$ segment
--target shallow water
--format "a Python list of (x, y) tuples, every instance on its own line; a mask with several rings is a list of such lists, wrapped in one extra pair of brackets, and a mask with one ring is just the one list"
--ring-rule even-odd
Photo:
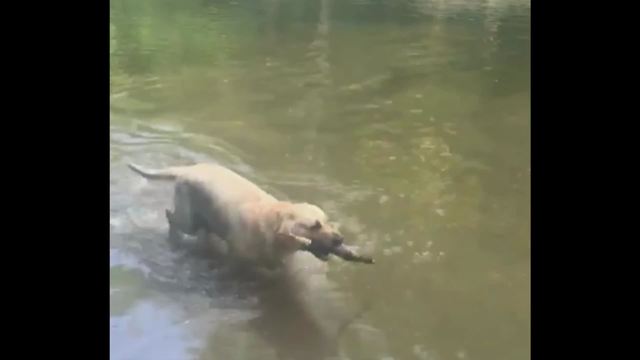
[[(111, 359), (318, 359), (330, 356), (353, 359), (530, 359), (530, 3), (518, 0), (470, 1), (298, 0), (222, 1), (112, 0), (111, 11)], [(299, 270), (295, 284), (266, 284), (230, 275), (206, 258), (168, 248), (164, 210), (172, 204), (171, 184), (147, 182), (126, 169), (127, 161), (154, 167), (213, 160), (231, 167), (277, 196), (316, 203), (341, 222), (347, 241), (377, 259), (375, 266), (348, 264), (333, 258), (326, 268)], [(316, 264), (301, 254), (300, 262)]]

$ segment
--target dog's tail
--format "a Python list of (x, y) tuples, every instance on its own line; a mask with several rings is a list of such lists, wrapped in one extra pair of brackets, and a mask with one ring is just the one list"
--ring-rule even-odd
[(128, 167), (132, 170), (145, 178), (155, 180), (164, 180), (168, 181), (175, 180), (179, 176), (181, 172), (181, 168), (177, 167), (172, 167), (164, 169), (157, 170), (145, 169), (135, 164), (129, 163)]

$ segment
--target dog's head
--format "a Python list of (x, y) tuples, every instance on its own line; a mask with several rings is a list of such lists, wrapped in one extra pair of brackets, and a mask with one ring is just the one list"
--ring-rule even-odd
[(288, 237), (297, 244), (299, 250), (305, 250), (310, 252), (321, 260), (326, 261), (330, 252), (331, 248), (342, 245), (344, 238), (338, 229), (336, 224), (329, 221), (327, 215), (318, 207), (314, 205), (306, 203), (291, 203), (278, 209), (278, 223), (277, 232), (279, 236)]

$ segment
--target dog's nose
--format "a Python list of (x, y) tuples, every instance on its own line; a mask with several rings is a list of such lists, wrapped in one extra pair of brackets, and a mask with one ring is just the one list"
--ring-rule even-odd
[(343, 244), (344, 238), (342, 235), (337, 235), (333, 238), (332, 242), (333, 246), (339, 246)]

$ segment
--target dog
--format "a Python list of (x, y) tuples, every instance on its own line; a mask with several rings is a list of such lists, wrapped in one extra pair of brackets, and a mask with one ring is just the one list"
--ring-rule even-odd
[(174, 242), (180, 240), (182, 234), (194, 236), (206, 242), (216, 253), (225, 255), (241, 261), (273, 267), (281, 263), (284, 258), (298, 251), (308, 251), (322, 261), (327, 261), (332, 249), (342, 248), (344, 238), (335, 223), (329, 221), (327, 214), (317, 206), (309, 203), (284, 201), (279, 200), (236, 172), (217, 164), (201, 163), (196, 165), (172, 167), (156, 170), (145, 169), (135, 164), (129, 164), (130, 169), (147, 179), (170, 181), (174, 181), (174, 210), (165, 210), (169, 226), (169, 239)]

